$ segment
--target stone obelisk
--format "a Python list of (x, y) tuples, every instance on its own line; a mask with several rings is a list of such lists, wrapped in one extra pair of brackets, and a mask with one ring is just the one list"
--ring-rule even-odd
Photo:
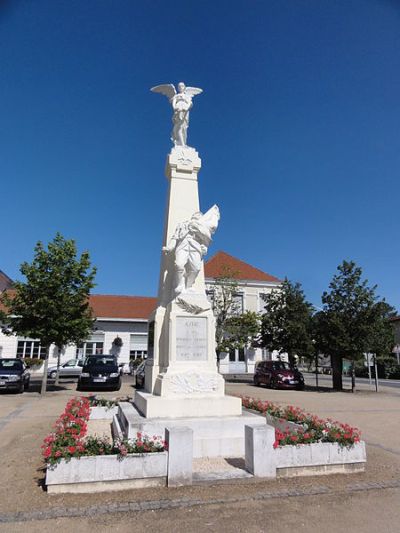
[(201, 161), (196, 150), (186, 145), (189, 110), (192, 106), (193, 95), (200, 94), (201, 89), (187, 87), (181, 82), (176, 93), (173, 85), (163, 85), (152, 89), (168, 96), (174, 110), (172, 139), (175, 144), (167, 158), (166, 174), (169, 184), (162, 253), (157, 307), (149, 321), (148, 344), (148, 356), (145, 374), (145, 392), (136, 391), (134, 403), (146, 418), (167, 418), (217, 416), (232, 416), (241, 414), (241, 399), (224, 395), (224, 380), (217, 370), (215, 350), (215, 320), (211, 306), (206, 296), (203, 259), (219, 220), (218, 206), (213, 206), (204, 214), (200, 212), (198, 188), (198, 174), (201, 168)]

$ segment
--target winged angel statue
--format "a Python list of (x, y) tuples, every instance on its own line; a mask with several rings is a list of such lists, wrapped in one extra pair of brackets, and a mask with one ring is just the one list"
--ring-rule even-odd
[(175, 146), (187, 146), (187, 132), (189, 124), (189, 112), (193, 105), (192, 101), (193, 97), (203, 92), (202, 89), (193, 87), (187, 87), (182, 81), (177, 86), (178, 90), (177, 92), (173, 84), (165, 84), (156, 86), (150, 89), (151, 91), (165, 95), (169, 100), (173, 109), (173, 118), (172, 116), (173, 127), (171, 139)]

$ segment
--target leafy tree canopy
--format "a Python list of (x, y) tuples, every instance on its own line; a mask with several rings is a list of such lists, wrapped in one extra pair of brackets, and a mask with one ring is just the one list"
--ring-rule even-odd
[(267, 348), (271, 351), (276, 350), (280, 353), (288, 353), (290, 362), (294, 362), (294, 355), (303, 356), (309, 356), (313, 354), (314, 350), (312, 339), (312, 318), (313, 306), (306, 299), (300, 283), (294, 283), (285, 278), (279, 288), (270, 292), (264, 296), (265, 305), (262, 320), (260, 341), (260, 345)]
[(91, 268), (89, 253), (84, 251), (78, 259), (75, 241), (65, 239), (61, 234), (57, 233), (53, 241), (49, 243), (47, 250), (40, 241), (35, 245), (33, 263), (24, 262), (19, 269), (27, 281), (15, 281), (13, 294), (4, 293), (2, 300), (8, 311), (7, 321), (13, 332), (19, 335), (40, 339), (41, 345), (47, 348), (53, 343), (60, 349), (64, 346), (71, 343), (79, 343), (85, 339), (92, 328), (93, 320), (88, 299), (90, 291), (94, 286), (95, 268)]
[(330, 291), (322, 294), (323, 310), (315, 315), (315, 333), (318, 348), (321, 352), (331, 356), (332, 362), (334, 388), (342, 389), (342, 359), (345, 358), (353, 361), (362, 358), (367, 351), (378, 355), (390, 352), (394, 344), (393, 333), (389, 319), (394, 313), (394, 309), (376, 295), (376, 286), (368, 287), (368, 281), (362, 279), (362, 269), (352, 261), (344, 261), (338, 268), (338, 272), (333, 278), (329, 286)]
[(234, 349), (249, 348), (253, 346), (260, 333), (260, 327), (261, 319), (258, 313), (247, 311), (245, 313), (229, 316), (225, 323), (224, 336), (220, 344), (221, 351), (228, 352)]
[(329, 286), (331, 290), (322, 294), (323, 311), (318, 314), (317, 318), (318, 345), (322, 352), (335, 356), (345, 357), (346, 359), (353, 360), (360, 358), (366, 351), (390, 351), (393, 344), (393, 336), (388, 318), (394, 314), (394, 309), (383, 300), (379, 300), (376, 294), (376, 286), (368, 287), (368, 280), (362, 280), (362, 269), (352, 261), (344, 261), (338, 268), (338, 272), (333, 278)]

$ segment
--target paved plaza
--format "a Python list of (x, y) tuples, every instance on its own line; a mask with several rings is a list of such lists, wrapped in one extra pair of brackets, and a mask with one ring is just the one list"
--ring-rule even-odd
[[(40, 447), (45, 436), (69, 399), (76, 394), (74, 381), (66, 381), (56, 390), (50, 390), (45, 398), (40, 397), (33, 384), (32, 391), (21, 395), (3, 393), (0, 397), (0, 452), (3, 464), (0, 482), (0, 531), (70, 531), (108, 530), (112, 527), (117, 531), (161, 531), (185, 532), (190, 531), (271, 531), (289, 531), (295, 527), (306, 532), (320, 528), (327, 532), (334, 532), (349, 528), (358, 532), (397, 532), (399, 519), (398, 500), (400, 493), (400, 390), (386, 387), (379, 393), (363, 390), (352, 394), (348, 392), (282, 391), (257, 388), (250, 384), (228, 383), (226, 389), (228, 394), (244, 394), (285, 404), (297, 405), (323, 417), (330, 417), (359, 427), (367, 444), (368, 463), (366, 472), (362, 474), (265, 481), (244, 480), (220, 484), (206, 484), (176, 489), (149, 489), (92, 495), (48, 495), (43, 488), (44, 470), (40, 455)], [(119, 395), (133, 396), (133, 377), (124, 377), (124, 383)], [(102, 396), (115, 397), (115, 393), (105, 392)]]

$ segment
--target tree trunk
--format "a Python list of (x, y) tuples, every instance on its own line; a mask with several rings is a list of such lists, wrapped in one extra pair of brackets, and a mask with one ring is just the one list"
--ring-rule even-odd
[(216, 352), (217, 366), (217, 370), (219, 374), (220, 372), (220, 353), (217, 349)]
[(342, 374), (342, 359), (344, 359), (340, 356), (333, 356), (332, 354), (331, 358), (332, 374), (333, 389), (336, 390), (341, 391), (343, 387)]
[(295, 367), (296, 365), (296, 359), (292, 353), (290, 352), (288, 352), (288, 358), (289, 364), (291, 367)]
[(57, 352), (58, 350), (57, 357), (57, 366), (56, 375), (55, 386), (58, 386), (59, 384), (59, 374), (60, 366), (61, 350), (58, 346), (57, 348)]
[(47, 386), (47, 379), (48, 363), (50, 347), (46, 347), (46, 352), (44, 364), (44, 372), (42, 380), (41, 389), (41, 395), (45, 395), (46, 394)]

